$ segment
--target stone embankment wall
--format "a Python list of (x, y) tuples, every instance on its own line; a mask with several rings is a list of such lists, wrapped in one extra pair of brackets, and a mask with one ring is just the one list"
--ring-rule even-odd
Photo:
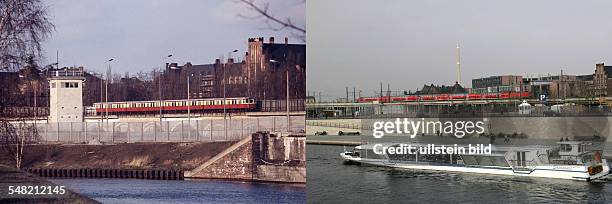
[(277, 133), (259, 132), (253, 134), (251, 138), (246, 138), (227, 149), (200, 166), (191, 171), (186, 172), (185, 176), (189, 178), (237, 179), (244, 180), (276, 182), (306, 183), (305, 134), (287, 133)]

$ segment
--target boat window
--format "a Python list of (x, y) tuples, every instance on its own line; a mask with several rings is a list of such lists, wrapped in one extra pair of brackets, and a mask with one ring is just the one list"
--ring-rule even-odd
[(450, 155), (446, 154), (422, 154), (424, 155), (419, 155), (419, 159), (418, 157), (419, 162), (429, 162), (446, 163), (450, 163)]
[(494, 166), (510, 167), (509, 166), (509, 165), (505, 158), (502, 156), (491, 156), (490, 158)]
[(363, 151), (361, 154), (363, 158), (376, 159), (382, 159), (380, 158), (384, 155), (379, 155), (375, 153), (374, 153), (372, 149), (367, 149), (369, 150), (360, 150)]
[(412, 154), (389, 154), (388, 156), (390, 160), (399, 161), (415, 161), (416, 155)]
[(485, 166), (493, 166), (493, 164), (491, 160), (488, 156), (475, 156), (476, 162), (477, 160), (478, 165)]
[(462, 158), (465, 165), (478, 165), (478, 163), (473, 155), (461, 155), (461, 159)]
[(561, 151), (565, 152), (569, 152), (572, 151), (572, 146), (568, 144), (561, 144)]

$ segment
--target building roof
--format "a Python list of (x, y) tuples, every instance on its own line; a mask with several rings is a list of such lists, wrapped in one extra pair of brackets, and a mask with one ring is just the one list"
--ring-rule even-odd
[(612, 66), (604, 66), (604, 70), (607, 76), (607, 78), (612, 78)]
[(306, 45), (302, 44), (298, 44), (270, 43), (264, 43), (263, 46), (264, 52), (269, 54), (268, 58), (280, 61), (285, 60), (292, 56), (286, 56), (290, 54), (297, 55), (304, 55), (302, 56), (293, 56), (301, 58), (296, 63), (304, 65), (306, 64)]
[(577, 81), (578, 80), (585, 81), (592, 81), (593, 79), (593, 74), (589, 74), (587, 75), (580, 75), (576, 76)]

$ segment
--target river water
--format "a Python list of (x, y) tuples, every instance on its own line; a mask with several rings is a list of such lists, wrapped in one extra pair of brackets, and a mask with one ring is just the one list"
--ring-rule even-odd
[(382, 167), (351, 165), (344, 164), (338, 154), (344, 150), (343, 146), (307, 145), (307, 166), (308, 178), (307, 199), (308, 203), (471, 203), (475, 202), (490, 203), (606, 203), (612, 202), (612, 181), (587, 182), (564, 180), (503, 176), (479, 174), (426, 171), (397, 169)]
[(103, 203), (112, 203), (133, 204), (144, 203), (148, 204), (161, 203), (271, 203), (305, 203), (306, 189), (304, 185), (242, 182), (215, 180), (189, 180), (177, 181), (155, 180), (120, 179), (56, 179), (51, 182), (64, 186), (78, 193)]

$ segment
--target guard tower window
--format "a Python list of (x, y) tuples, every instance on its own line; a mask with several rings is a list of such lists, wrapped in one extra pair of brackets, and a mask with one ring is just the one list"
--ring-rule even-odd
[(64, 88), (78, 88), (78, 82), (63, 82), (65, 83), (61, 83), (63, 89)]

